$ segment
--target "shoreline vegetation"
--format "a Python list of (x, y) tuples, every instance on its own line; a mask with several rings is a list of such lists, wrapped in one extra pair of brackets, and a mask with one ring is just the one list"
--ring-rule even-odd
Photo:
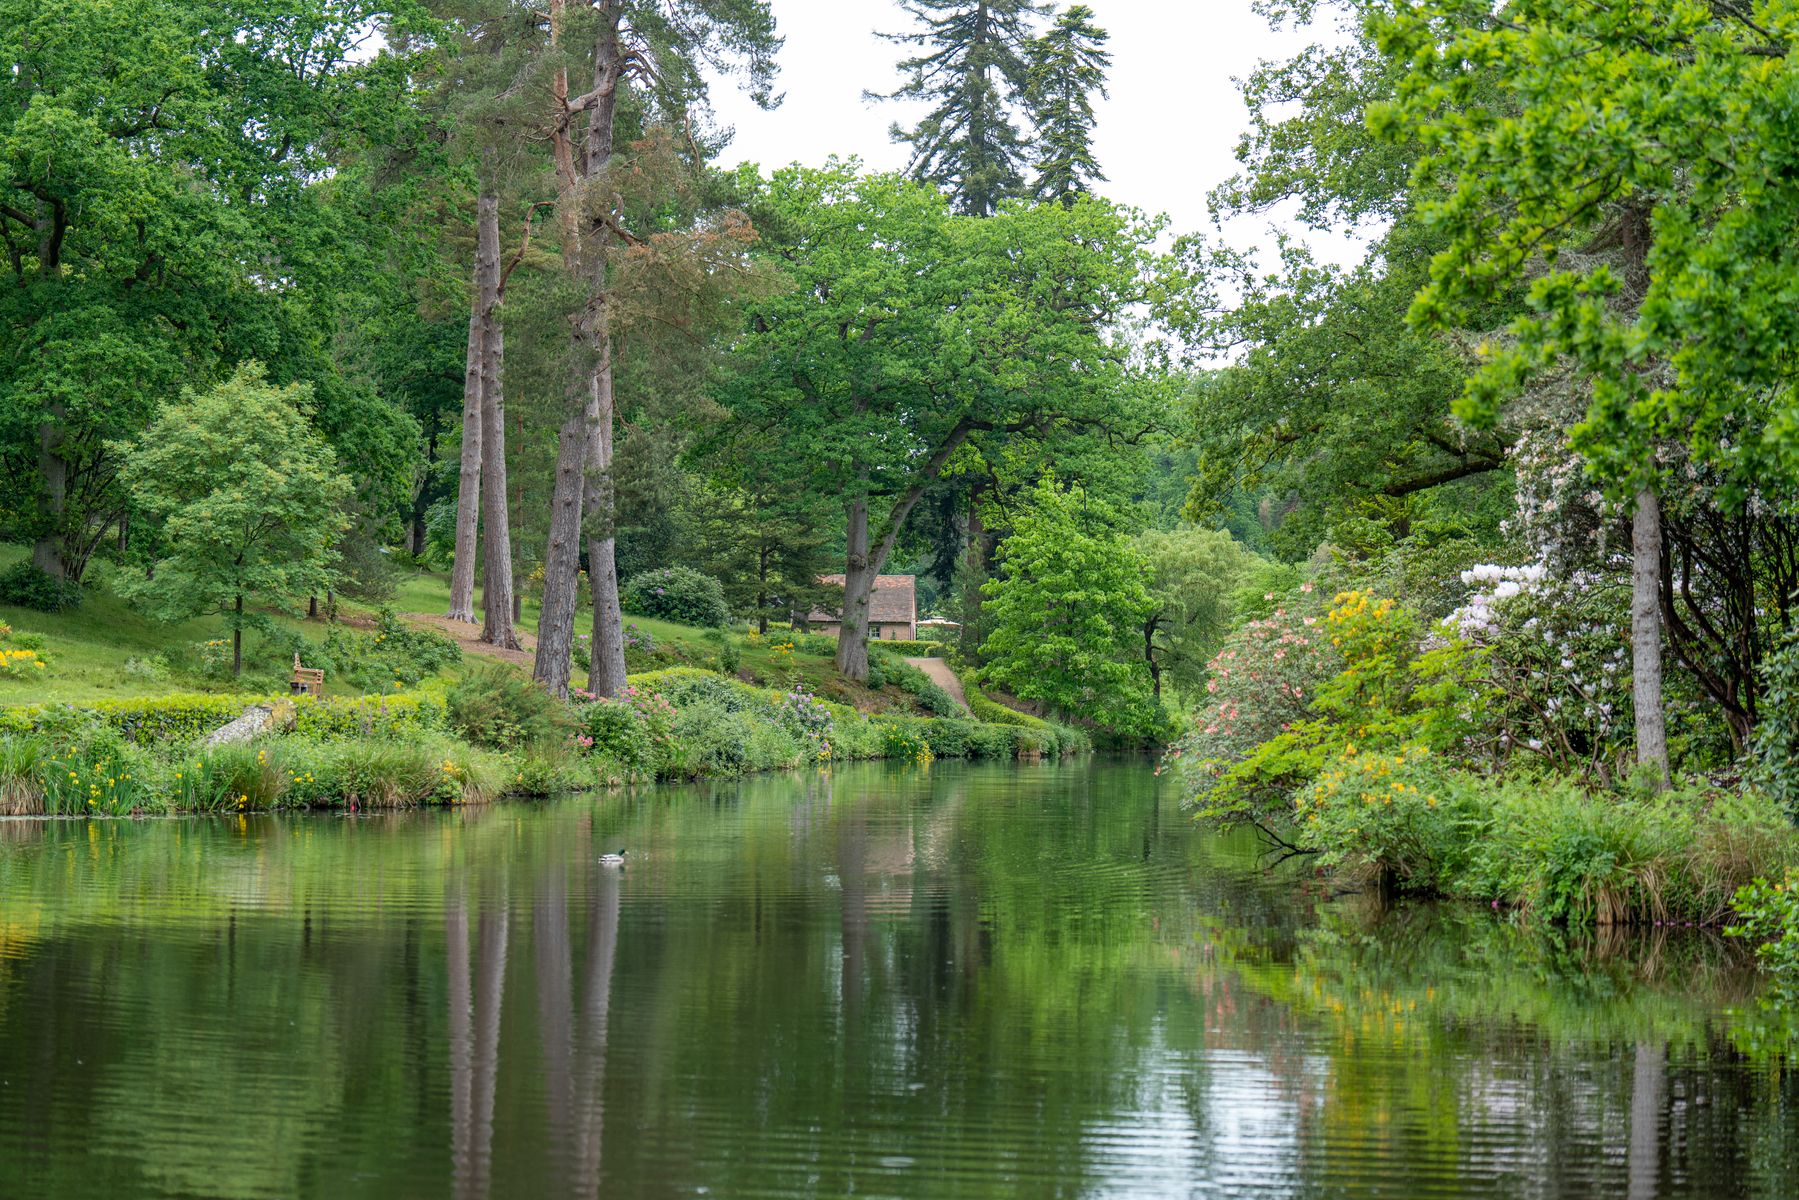
[[(1270, 614), (1241, 625), (1211, 661), (1207, 703), (1165, 755), (1162, 769), (1175, 771), (1197, 819), (1221, 828), (1253, 826), (1280, 858), (1304, 857), (1338, 881), (1392, 896), (1460, 900), (1515, 914), (1536, 924), (1573, 927), (1716, 926), (1752, 942), (1785, 996), (1799, 978), (1798, 835), (1791, 810), (1757, 772), (1718, 778), (1690, 770), (1665, 783), (1652, 772), (1631, 771), (1614, 741), (1620, 724), (1595, 704), (1582, 711), (1551, 693), (1558, 688), (1579, 697), (1585, 671), (1604, 678), (1616, 657), (1609, 649), (1586, 662), (1551, 641), (1552, 662), (1534, 663), (1539, 637), (1528, 582), (1496, 600), (1481, 595), (1440, 623), (1364, 584), (1333, 589), (1311, 581), (1272, 601)], [(1478, 587), (1496, 572), (1474, 569), (1468, 580)]]
[[(948, 655), (941, 643), (910, 643), (877, 648), (867, 684), (833, 686), (832, 640), (816, 634), (732, 632), (647, 620), (629, 625), (629, 686), (613, 701), (573, 688), (567, 701), (553, 699), (514, 663), (463, 656), (455, 641), (383, 609), (372, 618), (332, 624), (298, 651), (309, 661), (329, 664), (329, 682), (362, 694), (312, 696), (179, 690), (138, 698), (67, 697), (0, 707), (0, 816), (96, 816), (449, 805), (812, 767), (843, 761), (960, 758), (1032, 762), (1084, 753), (1093, 747), (1088, 733), (1000, 705), (966, 680), (972, 713), (903, 658)], [(56, 675), (61, 651), (78, 637), (66, 619), (55, 638), (0, 625), (0, 642), (20, 657), (28, 684)], [(267, 729), (245, 741), (208, 745), (209, 736), (257, 705), (269, 710)], [(193, 662), (164, 677), (171, 687), (209, 682), (203, 659), (217, 639), (200, 643)], [(286, 658), (294, 637), (278, 630), (252, 642), (257, 662)], [(833, 690), (858, 704), (824, 698), (817, 692)]]

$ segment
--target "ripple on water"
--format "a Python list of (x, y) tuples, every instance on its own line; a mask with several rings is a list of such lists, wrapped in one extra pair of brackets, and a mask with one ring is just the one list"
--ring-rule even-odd
[[(1121, 763), (1006, 770), (939, 764), (925, 771), (876, 767), (452, 813), (206, 821), (38, 823), (0, 839), (0, 1196), (922, 1196), (1799, 1196), (1799, 1101), (1780, 1059), (1743, 1053), (1776, 1033), (1752, 1020), (1754, 979), (1713, 939), (1677, 935), (1585, 946), (1542, 938), (1464, 909), (1321, 900), (1292, 866), (1265, 872), (1254, 841), (1197, 832), (1145, 768)], [(600, 869), (599, 852), (629, 847), (624, 871)]]

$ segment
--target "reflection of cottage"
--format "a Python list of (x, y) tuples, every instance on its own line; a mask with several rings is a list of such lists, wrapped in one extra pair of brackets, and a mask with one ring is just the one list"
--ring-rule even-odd
[[(881, 575), (876, 578), (869, 600), (869, 635), (872, 639), (895, 640), (915, 640), (917, 636), (915, 575)], [(841, 613), (820, 608), (813, 611), (807, 619), (810, 630), (836, 637), (841, 633)], [(841, 574), (820, 577), (820, 582), (842, 589), (846, 578)]]

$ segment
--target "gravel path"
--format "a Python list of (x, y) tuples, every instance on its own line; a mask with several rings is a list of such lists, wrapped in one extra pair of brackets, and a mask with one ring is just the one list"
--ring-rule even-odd
[(918, 668), (941, 687), (967, 711), (969, 707), (964, 689), (957, 675), (943, 659), (932, 657), (906, 658), (906, 662)]

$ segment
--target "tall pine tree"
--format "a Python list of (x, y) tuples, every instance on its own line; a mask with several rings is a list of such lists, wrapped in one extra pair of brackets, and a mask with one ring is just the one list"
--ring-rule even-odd
[(1088, 6), (1076, 3), (1060, 14), (1050, 31), (1030, 44), (1027, 83), (1029, 103), (1037, 137), (1031, 193), (1039, 200), (1058, 200), (1069, 204), (1077, 193), (1088, 192), (1105, 179), (1091, 146), (1094, 125), (1093, 96), (1107, 97), (1106, 77), (1111, 61), (1107, 32), (1093, 23), (1094, 14)]
[(1024, 194), (1028, 156), (1017, 118), (1027, 105), (1032, 22), (1049, 8), (1036, 0), (902, 0), (901, 7), (919, 23), (913, 32), (881, 35), (894, 42), (919, 48), (918, 54), (898, 64), (905, 80), (895, 92), (870, 98), (920, 100), (932, 103), (932, 110), (912, 130), (893, 125), (893, 140), (912, 146), (911, 176), (951, 191), (961, 212), (991, 216), (1002, 199)]

